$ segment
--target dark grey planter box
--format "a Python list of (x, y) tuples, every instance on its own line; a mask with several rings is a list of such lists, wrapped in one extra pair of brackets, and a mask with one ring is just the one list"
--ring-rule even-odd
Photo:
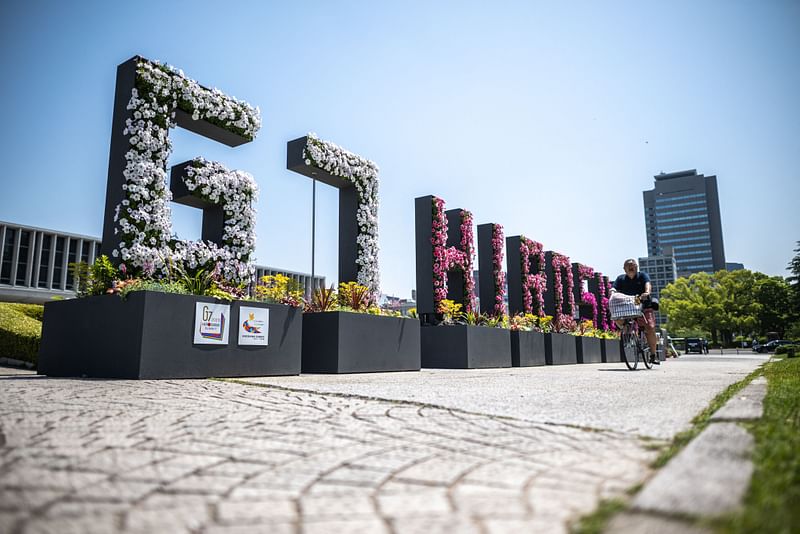
[(510, 330), (511, 340), (511, 345), (512, 367), (542, 366), (546, 364), (544, 334), (540, 332), (526, 331), (518, 331)]
[(603, 363), (615, 363), (622, 362), (622, 346), (619, 338), (614, 339), (602, 339), (602, 348), (603, 352), (602, 359)]
[[(45, 303), (42, 338), (38, 363), (38, 373), (50, 376), (83, 376), (97, 378), (152, 379), (288, 375), (300, 373), (302, 327), (300, 310), (286, 306), (254, 302), (232, 301), (228, 345), (193, 345), (195, 302), (217, 302), (214, 298), (147, 291), (131, 292), (124, 301), (114, 294)], [(238, 346), (239, 305), (269, 308), (269, 346)]]
[(422, 353), (422, 367), (429, 368), (455, 368), (459, 369), (474, 368), (489, 368), (512, 367), (510, 330), (505, 329), (481, 326), (461, 325), (440, 325), (438, 326), (422, 326), (421, 331)]
[(573, 364), (577, 364), (577, 345), (574, 336), (570, 334), (549, 333), (544, 334), (545, 340), (545, 350), (546, 364), (550, 365)]
[(305, 313), (303, 317), (302, 371), (310, 373), (349, 373), (403, 371), (418, 371), (421, 365), (420, 346), (420, 325), (418, 320), (398, 317), (390, 317), (348, 312), (323, 312), (319, 313)]
[(578, 363), (602, 363), (602, 340), (598, 338), (583, 336), (575, 336), (577, 359)]

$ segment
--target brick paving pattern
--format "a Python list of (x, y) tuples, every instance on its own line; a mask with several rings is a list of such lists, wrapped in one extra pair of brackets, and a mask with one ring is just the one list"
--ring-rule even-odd
[(121, 532), (230, 534), (247, 532), (298, 533), (363, 532), (375, 533), (502, 532), (566, 532), (571, 521), (594, 510), (600, 499), (616, 496), (645, 479), (656, 452), (636, 436), (505, 418), (414, 404), (310, 393), (208, 380), (174, 381), (110, 381), (50, 379), (32, 376), (0, 377), (0, 532), (12, 534)]

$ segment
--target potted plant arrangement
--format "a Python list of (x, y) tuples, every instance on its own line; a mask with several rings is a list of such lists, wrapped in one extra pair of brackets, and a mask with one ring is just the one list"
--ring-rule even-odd
[(582, 320), (576, 327), (576, 343), (577, 359), (578, 363), (601, 363), (603, 360), (602, 355), (603, 345), (600, 331), (594, 327), (591, 320)]
[(368, 372), (409, 371), (419, 370), (421, 366), (420, 345), (420, 326), (415, 317), (402, 317), (399, 312), (386, 311), (376, 306), (369, 288), (354, 282), (340, 283), (337, 292), (333, 287), (316, 290), (307, 304), (303, 319), (302, 371), (312, 373), (345, 373)]
[(528, 314), (518, 314), (510, 318), (511, 351), (512, 357), (512, 366), (517, 367), (546, 365), (545, 334), (550, 331), (552, 317)]
[(561, 314), (549, 323), (549, 331), (545, 333), (545, 355), (547, 365), (575, 364), (578, 362), (577, 353), (577, 342), (575, 338), (576, 324), (573, 318), (565, 314)]
[[(294, 374), (300, 371), (301, 313), (291, 305), (258, 301), (252, 290), (257, 184), (251, 175), (199, 157), (168, 169), (172, 147), (168, 133), (175, 125), (232, 147), (253, 141), (261, 125), (259, 108), (192, 80), (179, 69), (135, 55), (117, 68), (116, 87), (102, 245), (103, 254), (93, 266), (76, 267), (80, 298), (46, 304), (38, 372), (54, 376), (79, 376), (125, 378), (168, 378)], [(202, 241), (186, 241), (174, 237), (170, 207), (171, 200), (203, 210)]]
[(472, 311), (462, 312), (462, 305), (451, 300), (445, 299), (440, 302), (439, 310), (441, 321), (437, 326), (427, 326), (422, 328), (423, 359), (423, 367), (436, 368), (491, 368), (510, 367), (512, 363), (510, 330), (507, 316), (490, 316)]
[(189, 268), (181, 264), (169, 264), (168, 275), (161, 277), (129, 276), (124, 268), (116, 269), (106, 256), (102, 256), (91, 266), (73, 263), (79, 298), (46, 303), (38, 368), (39, 373), (51, 376), (76, 376), (145, 379), (283, 375), (300, 373), (301, 314), (294, 302), (272, 300), (256, 286), (253, 296), (247, 296), (247, 287), (242, 283), (235, 285), (224, 279), (222, 266)]

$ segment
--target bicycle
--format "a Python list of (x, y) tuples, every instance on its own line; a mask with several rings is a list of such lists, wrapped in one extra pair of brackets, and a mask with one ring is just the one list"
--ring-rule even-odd
[(609, 303), (612, 320), (622, 320), (621, 339), (623, 347), (623, 358), (629, 370), (636, 370), (640, 358), (647, 369), (652, 369), (654, 364), (650, 349), (643, 329), (639, 327), (638, 318), (643, 316), (641, 304), (639, 298), (616, 293), (614, 298)]

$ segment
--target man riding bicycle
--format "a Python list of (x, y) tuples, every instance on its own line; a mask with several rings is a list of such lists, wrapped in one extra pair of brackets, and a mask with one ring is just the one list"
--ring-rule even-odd
[[(651, 354), (656, 364), (660, 364), (656, 350), (655, 315), (651, 304), (651, 280), (647, 273), (638, 271), (638, 263), (633, 259), (627, 259), (623, 266), (625, 273), (617, 277), (612, 286), (611, 293), (619, 292), (625, 295), (638, 297), (642, 303), (643, 316), (637, 319), (640, 327), (644, 329)], [(623, 320), (616, 320), (617, 327), (623, 328)]]

